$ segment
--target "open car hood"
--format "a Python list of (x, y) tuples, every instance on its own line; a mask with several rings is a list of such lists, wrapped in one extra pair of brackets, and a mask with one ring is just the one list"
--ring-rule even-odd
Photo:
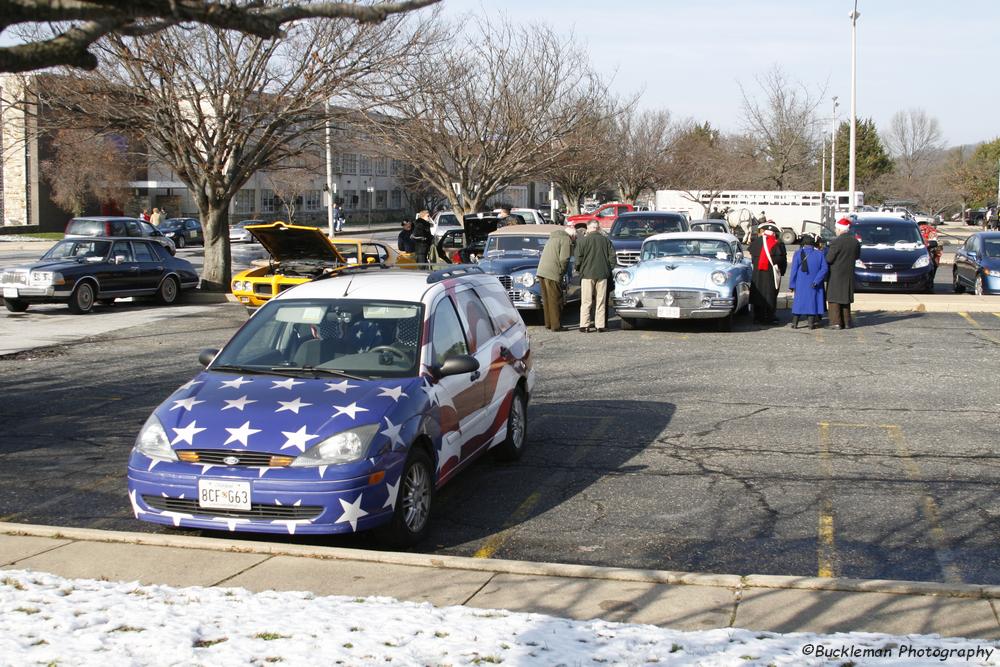
[(299, 260), (316, 260), (331, 263), (346, 263), (343, 257), (319, 228), (299, 226), (277, 222), (271, 224), (246, 226), (246, 230), (264, 247), (276, 262), (285, 262)]
[(471, 245), (473, 242), (485, 240), (487, 236), (498, 228), (498, 217), (480, 217), (473, 215), (464, 217), (464, 228), (466, 235), (466, 242)]

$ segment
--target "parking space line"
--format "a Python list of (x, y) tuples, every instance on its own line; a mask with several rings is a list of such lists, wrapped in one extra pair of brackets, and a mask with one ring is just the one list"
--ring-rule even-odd
[(835, 576), (835, 568), (836, 552), (835, 548), (833, 507), (830, 495), (832, 484), (833, 471), (829, 443), (830, 423), (822, 422), (819, 425), (819, 436), (820, 454), (825, 480), (820, 489), (820, 510), (818, 522), (818, 544), (817, 548), (818, 576), (829, 578)]
[(992, 336), (984, 331), (982, 326), (967, 312), (958, 312), (957, 314), (962, 317), (974, 327), (977, 331), (978, 335), (996, 344), (1000, 345), (1000, 340)]
[(907, 445), (900, 426), (896, 425), (886, 425), (886, 430), (890, 438), (896, 446), (897, 452), (902, 460), (907, 474), (911, 481), (920, 483), (923, 493), (921, 510), (930, 528), (930, 534), (936, 559), (947, 583), (962, 583), (961, 573), (954, 561), (954, 557), (950, 548), (947, 536), (941, 524), (940, 511), (936, 502), (923, 485), (923, 476)]
[[(544, 488), (534, 491), (515, 509), (504, 523), (502, 529), (488, 538), (482, 546), (472, 555), (476, 558), (492, 558), (495, 554), (529, 516), (532, 510), (540, 501)], [(570, 415), (573, 420), (597, 420), (598, 422), (590, 433), (590, 442), (578, 445), (566, 460), (569, 465), (578, 464), (594, 447), (599, 446), (598, 441), (609, 431), (614, 418), (609, 416), (587, 415)], [(556, 489), (570, 472), (564, 468), (547, 477), (545, 481), (544, 489)], [(542, 414), (541, 418), (556, 416)]]
[(974, 319), (972, 317), (969, 313), (965, 312), (958, 312), (957, 314), (967, 321), (974, 327), (979, 328), (980, 326), (978, 322)]

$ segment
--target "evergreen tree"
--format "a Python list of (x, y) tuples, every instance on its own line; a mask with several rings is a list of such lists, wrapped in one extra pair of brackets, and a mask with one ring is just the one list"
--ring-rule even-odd
[[(856, 190), (866, 193), (866, 201), (874, 201), (878, 194), (871, 190), (879, 178), (893, 171), (893, 163), (880, 138), (872, 118), (858, 120), (856, 139)], [(849, 187), (850, 121), (844, 121), (839, 125), (836, 141), (836, 163), (835, 186), (838, 191), (846, 191)]]

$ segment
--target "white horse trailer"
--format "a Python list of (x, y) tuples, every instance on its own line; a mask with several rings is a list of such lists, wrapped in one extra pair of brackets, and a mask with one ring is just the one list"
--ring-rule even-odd
[[(724, 213), (732, 228), (749, 229), (753, 220), (760, 218), (761, 212), (782, 230), (782, 240), (787, 246), (796, 243), (804, 231), (806, 222), (820, 223), (832, 228), (838, 214), (845, 213), (850, 209), (850, 192), (788, 191), (706, 191), (658, 190), (655, 195), (655, 208), (659, 211), (673, 211), (685, 213), (693, 219), (707, 219), (714, 209)], [(855, 207), (863, 205), (863, 193), (855, 192)]]

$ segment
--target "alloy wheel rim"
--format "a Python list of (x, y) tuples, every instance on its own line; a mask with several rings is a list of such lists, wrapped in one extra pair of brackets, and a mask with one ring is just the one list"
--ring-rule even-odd
[(80, 287), (77, 299), (77, 303), (81, 309), (86, 310), (92, 306), (94, 301), (94, 295), (92, 290), (87, 284)]
[(977, 276), (975, 283), (975, 294), (979, 296), (983, 295), (983, 280), (981, 276)]
[(406, 474), (404, 485), (403, 503), (404, 521), (408, 529), (415, 533), (420, 531), (424, 526), (428, 517), (430, 500), (429, 477), (424, 466), (418, 464), (410, 467)]
[(514, 400), (511, 407), (509, 429), (510, 429), (512, 442), (516, 449), (520, 449), (523, 443), (524, 437), (523, 403), (519, 396), (515, 396)]
[(163, 293), (164, 299), (167, 301), (173, 301), (176, 296), (176, 287), (173, 280), (168, 279), (164, 284)]

